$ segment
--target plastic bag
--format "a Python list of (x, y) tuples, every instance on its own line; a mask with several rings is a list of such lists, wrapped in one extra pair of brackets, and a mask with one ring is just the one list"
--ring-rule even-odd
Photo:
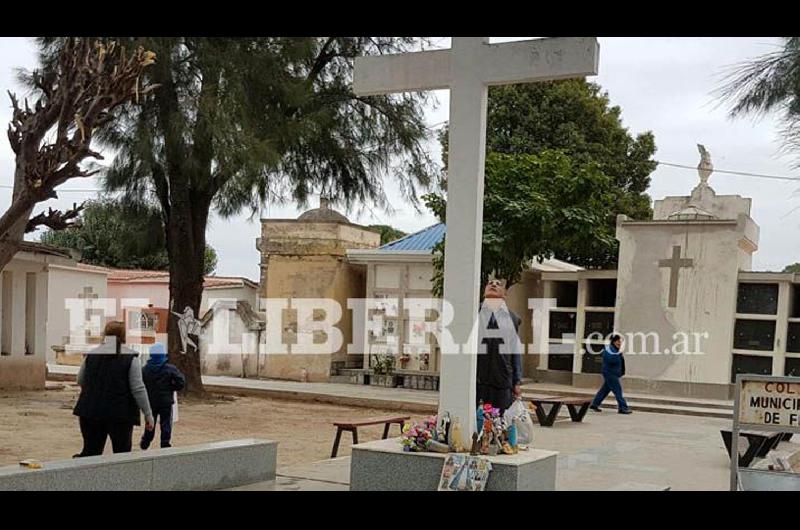
[(533, 423), (527, 410), (522, 400), (518, 399), (504, 412), (504, 419), (507, 425), (511, 425), (515, 421), (518, 429), (516, 435), (518, 445), (530, 445), (533, 441)]
[(174, 400), (172, 408), (172, 422), (173, 424), (178, 422), (179, 417), (178, 412), (178, 393), (176, 392), (175, 391), (173, 396)]

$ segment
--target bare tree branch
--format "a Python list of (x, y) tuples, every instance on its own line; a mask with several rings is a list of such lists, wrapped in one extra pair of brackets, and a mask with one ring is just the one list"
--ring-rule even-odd
[(40, 226), (45, 226), (53, 230), (63, 230), (69, 228), (80, 226), (79, 214), (85, 208), (85, 202), (78, 205), (74, 203), (73, 208), (64, 212), (50, 208), (49, 207), (47, 215), (43, 212), (35, 216), (28, 221), (25, 231), (27, 233), (33, 232)]
[(32, 108), (26, 99), (22, 107), (15, 95), (9, 92), (12, 106), (12, 116), (7, 132), (10, 145), (15, 155), (16, 168), (14, 178), (14, 208), (9, 208), (0, 218), (0, 268), (4, 267), (13, 256), (24, 234), (42, 225), (58, 230), (73, 225), (82, 207), (77, 207), (64, 213), (50, 209), (49, 214), (40, 214), (28, 220), (35, 204), (55, 196), (55, 188), (70, 179), (87, 177), (99, 172), (82, 166), (89, 159), (103, 159), (99, 153), (91, 149), (94, 132), (114, 118), (114, 112), (119, 106), (137, 101), (157, 86), (141, 86), (142, 74), (147, 67), (155, 62), (155, 54), (140, 47), (130, 53), (113, 41), (70, 37), (64, 39), (56, 61), (31, 75), (38, 96)]

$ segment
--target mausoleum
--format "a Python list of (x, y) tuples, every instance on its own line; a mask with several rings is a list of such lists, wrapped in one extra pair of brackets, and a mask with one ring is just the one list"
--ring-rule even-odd
[(737, 195), (717, 195), (707, 182), (713, 168), (706, 152), (699, 168), (701, 182), (687, 195), (655, 200), (653, 220), (640, 221), (618, 216), (617, 235), (620, 244), (618, 270), (542, 273), (544, 296), (554, 299), (557, 306), (543, 313), (542, 335), (533, 347), (541, 354), (537, 371), (529, 375), (540, 379), (584, 386), (599, 385), (600, 358), (594, 354), (602, 350), (603, 338), (614, 330), (626, 337), (628, 355), (626, 389), (715, 398), (728, 398), (736, 373), (752, 373), (774, 375), (800, 375), (800, 286), (794, 274), (752, 271), (752, 255), (758, 249), (759, 227), (751, 217), (751, 200)]
[[(303, 213), (296, 219), (263, 219), (261, 236), (256, 243), (261, 255), (261, 275), (259, 293), (260, 298), (295, 299), (299, 298), (332, 299), (337, 301), (343, 309), (341, 319), (337, 326), (343, 334), (343, 346), (332, 354), (287, 354), (268, 352), (260, 375), (272, 378), (317, 381), (328, 381), (337, 370), (361, 362), (361, 357), (347, 355), (347, 347), (352, 337), (351, 311), (347, 311), (348, 299), (365, 297), (365, 267), (347, 261), (347, 249), (365, 249), (379, 247), (381, 234), (350, 222), (345, 216), (329, 207), (328, 201), (322, 197), (319, 207)], [(297, 328), (297, 315), (288, 310), (283, 325), (283, 342), (290, 345), (296, 342)]]

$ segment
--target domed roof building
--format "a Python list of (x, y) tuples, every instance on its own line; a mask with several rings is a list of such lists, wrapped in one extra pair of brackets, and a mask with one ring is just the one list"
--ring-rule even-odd
[[(285, 299), (334, 299), (344, 308), (348, 307), (348, 299), (364, 298), (366, 267), (349, 263), (345, 257), (348, 249), (374, 249), (380, 245), (380, 233), (349, 221), (347, 217), (331, 208), (328, 199), (321, 197), (319, 207), (308, 210), (295, 219), (262, 219), (261, 235), (256, 244), (261, 256), (261, 274), (259, 292), (260, 298)], [(362, 355), (348, 355), (347, 346), (353, 339), (349, 316), (345, 310), (345, 315), (337, 326), (343, 334), (343, 345), (334, 353), (295, 355), (271, 352), (258, 372), (268, 378), (316, 381), (329, 381), (332, 373), (351, 364), (361, 367)], [(296, 322), (297, 316), (294, 321), (288, 322), (285, 333), (294, 334), (303, 333), (304, 322)], [(287, 336), (288, 343), (293, 343), (291, 337)]]
[(338, 223), (351, 224), (347, 217), (329, 207), (329, 200), (325, 198), (320, 198), (320, 207), (303, 212), (296, 220), (304, 222), (329, 223)]

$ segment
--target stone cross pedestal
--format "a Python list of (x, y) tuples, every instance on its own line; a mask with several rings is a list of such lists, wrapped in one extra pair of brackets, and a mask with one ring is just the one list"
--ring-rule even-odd
[[(351, 458), (350, 491), (437, 491), (444, 463), (447, 455), (442, 453), (426, 453), (404, 452), (396, 438), (365, 443), (353, 446)], [(552, 491), (556, 489), (557, 452), (538, 449), (530, 449), (514, 455), (503, 455), (483, 457), (491, 463), (492, 467), (486, 485), (486, 491)]]
[(459, 418), (462, 426), (462, 445), (469, 448), (472, 429), (475, 424), (476, 396), (475, 392), (477, 337), (473, 332), (478, 312), (481, 250), (487, 96), (487, 86), (582, 77), (597, 74), (599, 47), (596, 39), (591, 37), (568, 38), (560, 37), (489, 45), (488, 37), (453, 37), (452, 49), (356, 58), (353, 91), (360, 96), (450, 88), (449, 156), (448, 160), (447, 223), (444, 281), (444, 300), (454, 307), (454, 317), (448, 328), (455, 344), (441, 344), (439, 414), (447, 410), (452, 418)]

